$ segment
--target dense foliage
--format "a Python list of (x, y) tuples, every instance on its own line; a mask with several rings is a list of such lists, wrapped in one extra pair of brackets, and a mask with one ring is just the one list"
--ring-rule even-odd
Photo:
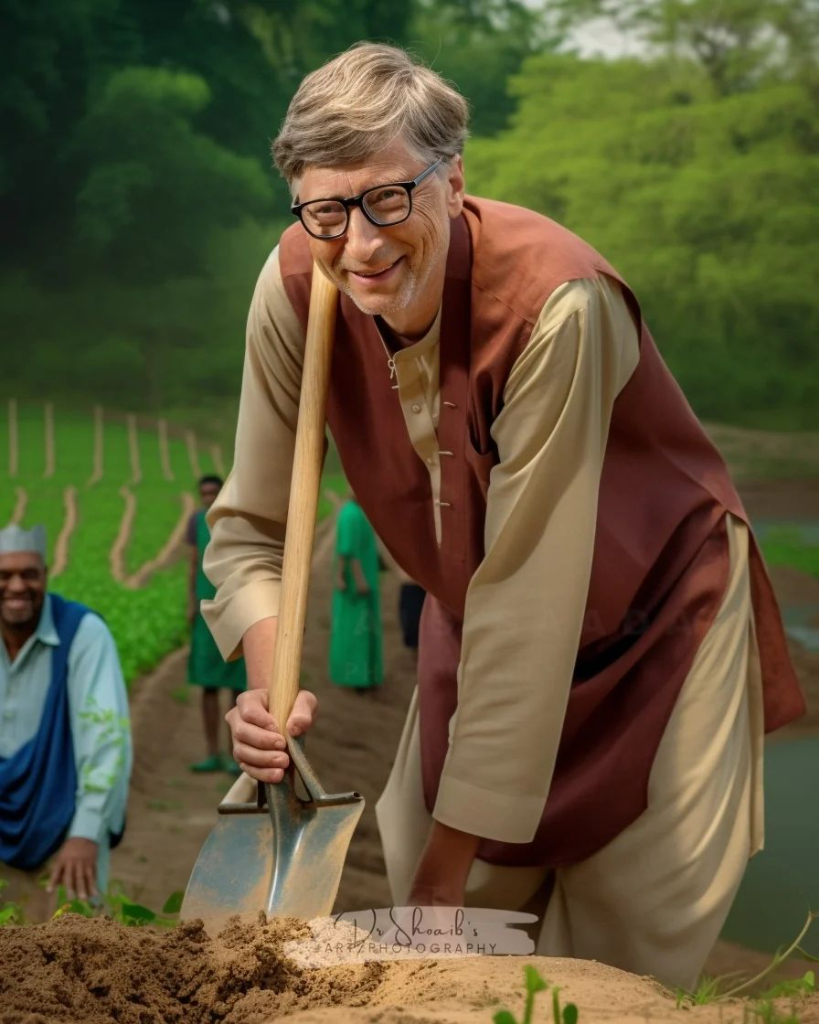
[[(817, 260), (818, 0), (540, 0), (286, 0), (181, 0), (171, 5), (125, 0), (0, 0), (0, 218), (0, 295), (6, 345), (24, 348), (31, 358), (5, 361), (3, 394), (70, 395), (95, 401), (116, 388), (120, 405), (155, 410), (230, 407), (239, 389), (245, 312), (259, 267), (289, 218), (287, 193), (270, 166), (269, 144), (303, 74), (356, 40), (367, 38), (405, 44), (458, 84), (473, 106), (467, 177), (472, 190), (533, 206), (585, 236), (612, 260), (638, 291), (656, 338), (699, 413), (712, 418), (769, 426), (813, 426), (819, 393)], [(580, 59), (568, 44), (589, 21), (605, 15), (643, 46), (641, 59)]]

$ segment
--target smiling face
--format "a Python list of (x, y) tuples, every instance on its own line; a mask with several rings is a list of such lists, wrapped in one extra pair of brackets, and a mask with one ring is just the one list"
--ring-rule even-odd
[(45, 597), (47, 581), (47, 571), (40, 555), (36, 552), (0, 553), (0, 624), (5, 632), (33, 632), (39, 621)]
[[(395, 332), (406, 337), (419, 337), (429, 328), (437, 313), (442, 296), (451, 220), (460, 215), (463, 206), (464, 184), (462, 161), (459, 156), (425, 179), (412, 193), (412, 211), (406, 222), (383, 228), (370, 223), (359, 208), (351, 209), (347, 232), (339, 239), (320, 240), (307, 235), (312, 257), (331, 280), (367, 315), (380, 315)], [(430, 162), (416, 156), (400, 138), (376, 155), (359, 164), (337, 167), (309, 167), (295, 184), (299, 202), (330, 198), (349, 198), (377, 185), (413, 180)]]

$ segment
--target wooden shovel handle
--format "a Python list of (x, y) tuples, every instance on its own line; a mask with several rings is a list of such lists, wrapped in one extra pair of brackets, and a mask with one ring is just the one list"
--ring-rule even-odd
[(280, 605), (272, 675), (269, 686), (269, 707), (283, 732), (298, 693), (308, 590), (323, 457), (326, 406), (337, 305), (337, 289), (314, 264), (311, 292), (284, 551)]

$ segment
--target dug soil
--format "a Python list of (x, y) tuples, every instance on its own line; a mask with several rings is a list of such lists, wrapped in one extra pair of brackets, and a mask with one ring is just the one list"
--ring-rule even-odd
[[(166, 933), (122, 927), (106, 919), (89, 920), (71, 915), (46, 925), (0, 931), (0, 1024), (215, 1024), (264, 1024), (284, 1018), (303, 1024), (491, 1024), (494, 1013), (503, 1008), (522, 1013), (522, 960), (511, 956), (338, 965), (319, 969), (300, 969), (285, 955), (284, 943), (306, 931), (304, 924), (281, 922), (230, 927), (214, 940), (195, 922)], [(673, 996), (651, 980), (588, 961), (527, 958), (549, 982), (560, 987), (560, 999), (578, 1006), (580, 1022), (610, 1021), (625, 1024), (700, 1022), (704, 1024), (745, 1024), (758, 1018), (748, 1015), (749, 1006), (739, 1001), (678, 1010)], [(782, 1015), (796, 1009), (802, 1024), (819, 1024), (819, 996), (779, 1002)], [(551, 1018), (550, 993), (543, 994), (536, 1019), (544, 1022)]]
[[(283, 946), (303, 926), (282, 923), (236, 926), (213, 938), (191, 923), (172, 930), (127, 929), (107, 920), (88, 920), (68, 915), (44, 926), (0, 929), (0, 1024), (50, 1024), (56, 1022), (147, 1024), (218, 1022), (261, 1024), (287, 1015), (300, 1022), (350, 1021), (386, 1024), (488, 1024), (501, 1005), (521, 1016), (523, 963), (534, 963), (545, 977), (564, 988), (560, 997), (580, 1006), (580, 1021), (743, 1021), (745, 1006), (732, 1004), (677, 1010), (673, 997), (654, 982), (591, 962), (535, 958), (489, 957), (348, 965), (302, 970), (284, 955)], [(324, 523), (317, 538), (304, 657), (304, 685), (319, 694), (320, 716), (307, 742), (307, 753), (327, 790), (359, 789), (367, 806), (352, 842), (336, 906), (340, 910), (389, 906), (390, 900), (373, 807), (386, 781), (414, 683), (415, 657), (402, 645), (397, 619), (398, 582), (388, 574), (383, 579), (386, 681), (370, 695), (331, 686), (326, 675), (330, 608), (332, 523)], [(130, 897), (158, 910), (172, 891), (183, 890), (198, 852), (215, 821), (217, 804), (232, 781), (227, 775), (193, 775), (187, 766), (204, 755), (197, 690), (185, 686), (185, 651), (179, 651), (134, 688), (135, 765), (125, 840), (113, 855), (112, 878), (121, 882)], [(810, 715), (773, 739), (819, 732), (819, 655), (793, 645), (792, 652), (810, 704)], [(768, 956), (719, 942), (707, 964), (708, 972), (757, 971), (769, 961)], [(819, 581), (788, 571), (773, 570), (772, 577), (782, 604), (819, 603)], [(750, 514), (768, 517), (779, 500), (783, 484), (749, 486), (746, 501)], [(798, 508), (800, 491), (810, 506), (813, 490), (796, 485), (788, 496), (787, 519), (809, 518), (814, 508)], [(812, 996), (798, 1007), (802, 1024), (819, 1024), (819, 996)], [(794, 964), (785, 974), (801, 973), (807, 965)]]

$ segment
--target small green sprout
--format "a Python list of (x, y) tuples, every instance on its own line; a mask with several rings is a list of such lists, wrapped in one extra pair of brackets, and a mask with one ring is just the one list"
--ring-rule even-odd
[[(532, 1024), (535, 997), (538, 992), (546, 991), (549, 987), (550, 983), (541, 977), (537, 970), (528, 964), (524, 969), (525, 975), (525, 1001), (523, 1018), (520, 1024)], [(577, 1024), (578, 1018), (578, 1011), (576, 1005), (571, 1002), (561, 1009), (559, 994), (560, 987), (552, 986), (552, 1004), (553, 1024)], [(494, 1014), (493, 1019), (494, 1024), (518, 1024), (517, 1020), (510, 1010), (503, 1009)]]

